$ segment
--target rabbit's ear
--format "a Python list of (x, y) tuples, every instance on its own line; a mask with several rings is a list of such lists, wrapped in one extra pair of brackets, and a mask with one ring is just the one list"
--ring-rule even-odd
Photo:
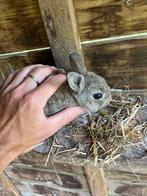
[(71, 52), (69, 56), (70, 63), (73, 70), (80, 73), (85, 73), (86, 72), (86, 68), (84, 64), (83, 58), (76, 52)]
[(67, 76), (68, 82), (68, 83), (70, 87), (73, 91), (78, 92), (82, 90), (83, 90), (83, 89), (85, 86), (85, 80), (84, 76), (75, 72), (69, 72)]

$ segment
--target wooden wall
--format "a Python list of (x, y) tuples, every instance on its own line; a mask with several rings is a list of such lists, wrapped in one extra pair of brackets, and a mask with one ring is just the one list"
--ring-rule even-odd
[(138, 0), (129, 0), (131, 1), (123, 0), (75, 0), (75, 4), (77, 16), (77, 20), (80, 33), (82, 41), (91, 40), (102, 38), (104, 38), (121, 35), (127, 35), (139, 32), (146, 32), (147, 30), (147, 25), (146, 21), (147, 17), (146, 13), (147, 9), (147, 3), (146, 1)]
[(42, 48), (48, 46), (48, 41), (41, 16), (41, 15), (37, 1), (38, 0), (26, 0), (22, 1), (16, 0), (1, 0), (0, 3), (0, 52), (3, 53), (18, 51), (40, 48)]
[(80, 34), (85, 58), (88, 69), (105, 76), (108, 81), (111, 85), (111, 87), (118, 88), (118, 87), (137, 88), (147, 88), (147, 22), (147, 1), (137, 0), (129, 0), (131, 1), (123, 0), (76, 0), (75, 5), (76, 9), (78, 26)]
[[(120, 88), (128, 87), (131, 88), (147, 88), (147, 65), (146, 67), (147, 59), (147, 22), (147, 2), (140, 0), (81, 0), (73, 0), (75, 6), (78, 29), (85, 59), (88, 70), (91, 70), (106, 77), (111, 87)], [(48, 57), (47, 53), (51, 54), (48, 41), (37, 0), (26, 0), (22, 1), (14, 0), (1, 0), (0, 3), (0, 77), (2, 81), (4, 70), (7, 70), (11, 64), (10, 56), (13, 56), (13, 63), (20, 66), (23, 66), (34, 63), (44, 63), (53, 64), (53, 59)], [(7, 53), (11, 54), (4, 58), (3, 54)], [(26, 51), (22, 54), (16, 54), (21, 51)], [(40, 49), (36, 55), (35, 49)], [(30, 56), (37, 56), (31, 59)]]

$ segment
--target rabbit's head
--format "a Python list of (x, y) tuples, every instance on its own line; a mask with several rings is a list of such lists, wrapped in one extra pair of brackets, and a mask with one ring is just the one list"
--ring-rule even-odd
[(111, 92), (110, 88), (107, 84), (104, 78), (92, 72), (87, 72), (85, 71), (85, 66), (83, 66), (84, 69), (82, 69), (82, 64), (83, 65), (78, 58), (80, 59), (81, 57), (76, 54), (75, 54), (71, 57), (72, 64), (77, 64), (74, 66), (78, 66), (81, 67), (81, 70), (78, 72), (73, 71), (68, 73), (67, 77), (70, 88), (72, 89), (73, 95), (79, 104), (79, 105), (84, 107), (84, 108), (88, 109), (89, 112), (94, 113), (98, 112), (98, 111), (106, 106), (110, 103), (111, 99)]
[(104, 78), (91, 72), (88, 72), (84, 75), (80, 74), (76, 72), (69, 72), (67, 76), (68, 80), (68, 83), (73, 92), (73, 95), (79, 104), (81, 106), (82, 106), (92, 113), (98, 112), (98, 111), (106, 106), (110, 103), (111, 99), (111, 92), (109, 87), (106, 82)]

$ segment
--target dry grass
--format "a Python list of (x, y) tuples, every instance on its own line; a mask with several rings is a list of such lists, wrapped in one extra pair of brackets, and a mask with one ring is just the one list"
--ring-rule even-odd
[(89, 124), (84, 128), (89, 131), (90, 135), (90, 142), (91, 146), (90, 153), (90, 157), (94, 158), (95, 164), (97, 164), (98, 160), (103, 160), (106, 164), (110, 161), (114, 161), (120, 156), (121, 152), (121, 150), (126, 148), (126, 146), (133, 143), (137, 143), (141, 141), (142, 141), (143, 133), (147, 127), (147, 123), (146, 122), (142, 122), (141, 117), (142, 119), (142, 113), (141, 111), (144, 106), (142, 98), (137, 96), (123, 96), (116, 94), (113, 98), (113, 100), (110, 105), (110, 107), (106, 110), (100, 113), (100, 115), (92, 118)]

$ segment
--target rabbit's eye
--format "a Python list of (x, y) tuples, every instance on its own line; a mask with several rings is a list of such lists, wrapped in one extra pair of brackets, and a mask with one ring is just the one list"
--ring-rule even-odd
[(102, 98), (103, 94), (101, 93), (97, 93), (93, 95), (93, 98), (98, 100), (98, 99)]

